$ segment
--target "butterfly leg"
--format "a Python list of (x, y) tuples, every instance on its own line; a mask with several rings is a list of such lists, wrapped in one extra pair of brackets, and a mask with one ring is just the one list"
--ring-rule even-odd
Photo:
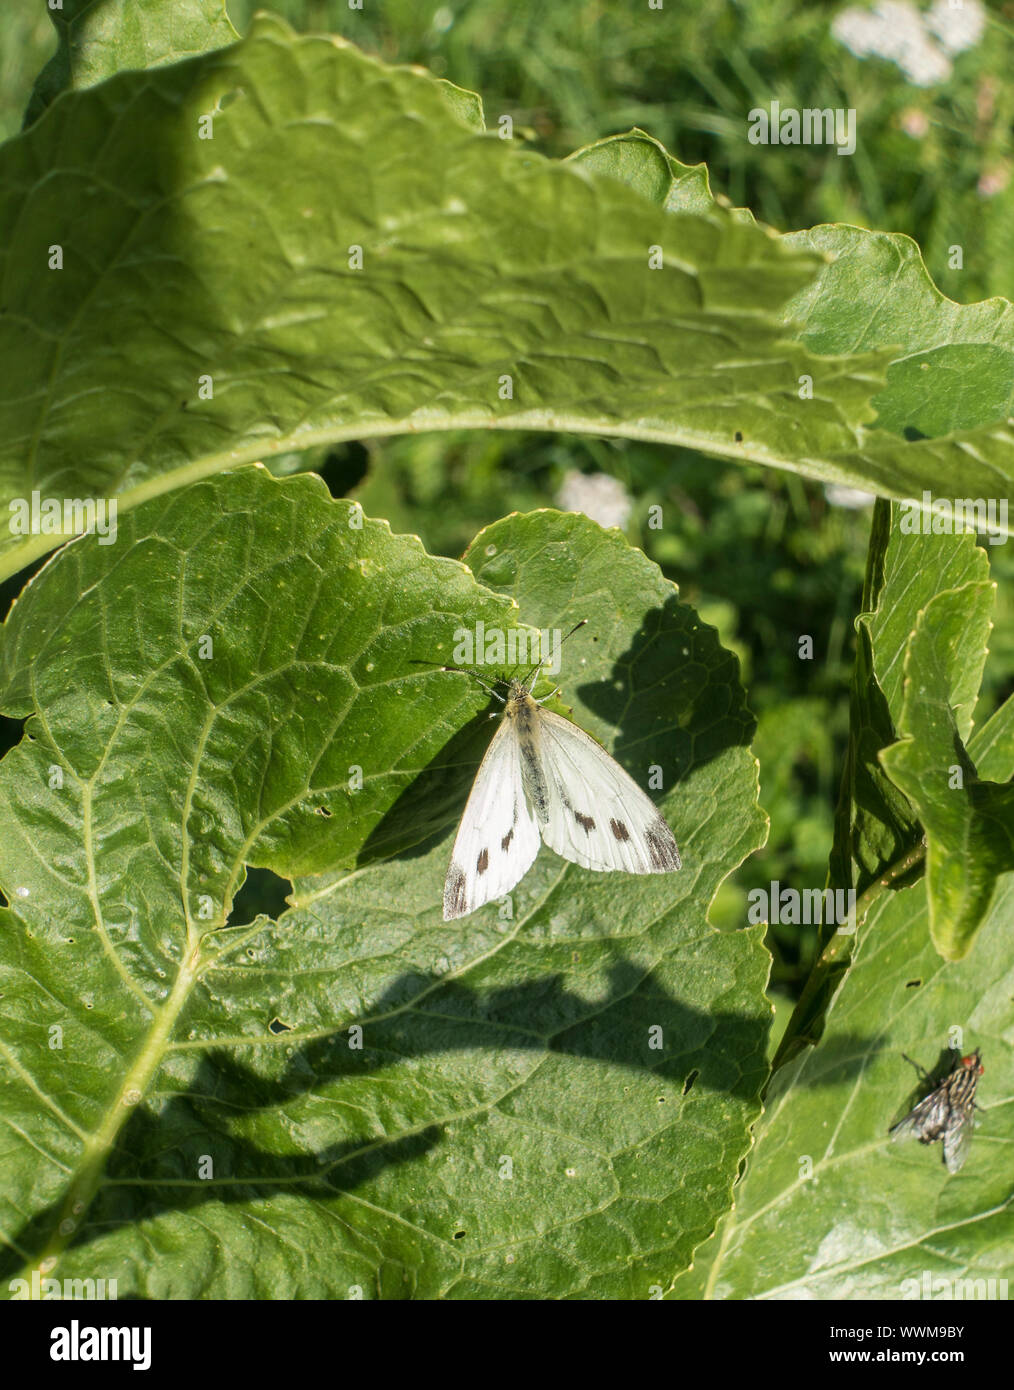
[(488, 694), (499, 700), (501, 704), (506, 704), (506, 697), (502, 696), (498, 692), (483, 681), (472, 672), (464, 671), (460, 668), (444, 666), (440, 669), (446, 672), (457, 672), (470, 675), (481, 687)]

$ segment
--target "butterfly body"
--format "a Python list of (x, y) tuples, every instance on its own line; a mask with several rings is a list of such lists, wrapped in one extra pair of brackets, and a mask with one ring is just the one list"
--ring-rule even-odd
[(543, 825), (548, 822), (549, 790), (541, 760), (540, 717), (547, 717), (521, 682), (512, 679), (503, 718), (514, 722), (521, 765), (522, 786), (539, 823)]
[(503, 718), (478, 771), (455, 842), (445, 884), (443, 910), (445, 921), (463, 916), (513, 888), (534, 861), (542, 840), (567, 860), (596, 871), (621, 870), (637, 874), (670, 872), (682, 866), (673, 833), (649, 797), (597, 742), (575, 724), (543, 708), (522, 681), (510, 680)]

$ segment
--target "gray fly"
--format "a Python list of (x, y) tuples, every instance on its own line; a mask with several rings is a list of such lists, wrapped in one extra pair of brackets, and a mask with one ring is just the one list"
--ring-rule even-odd
[(984, 1071), (978, 1048), (972, 1054), (964, 1056), (955, 1062), (949, 1074), (900, 1121), (890, 1129), (892, 1140), (916, 1137), (925, 1145), (942, 1139), (944, 1163), (951, 1174), (957, 1173), (967, 1158), (974, 1126), (975, 1095), (979, 1079)]

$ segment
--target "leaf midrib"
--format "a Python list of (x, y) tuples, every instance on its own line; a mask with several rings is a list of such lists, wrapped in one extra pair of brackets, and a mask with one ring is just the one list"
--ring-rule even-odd
[[(437, 423), (410, 417), (387, 421), (356, 421), (344, 427), (331, 426), (288, 433), (270, 441), (259, 440), (247, 446), (212, 455), (167, 472), (116, 495), (117, 513), (131, 510), (142, 503), (219, 473), (268, 458), (327, 444), (418, 433), (440, 433), (460, 430), (551, 431), (661, 443), (700, 451), (710, 456), (779, 468), (823, 483), (832, 482), (868, 490), (871, 480), (827, 459), (798, 458), (750, 448), (745, 442), (728, 449), (720, 437), (684, 429), (651, 428), (588, 415), (578, 416), (550, 409), (495, 417), (480, 413), (448, 411)], [(8, 578), (70, 538), (55, 533), (31, 537), (0, 555), (0, 580)], [(909, 495), (901, 489), (891, 494), (901, 499)], [(853, 447), (861, 449), (864, 441), (860, 436)]]
[(170, 994), (165, 1003), (156, 1013), (146, 1039), (97, 1129), (86, 1139), (76, 1173), (67, 1191), (55, 1221), (53, 1233), (43, 1251), (22, 1274), (30, 1283), (35, 1270), (41, 1278), (49, 1277), (81, 1224), (86, 1220), (89, 1207), (101, 1183), (107, 1158), (125, 1122), (143, 1100), (166, 1051), (166, 1042), (190, 996), (190, 992), (202, 970), (194, 951), (180, 968)]

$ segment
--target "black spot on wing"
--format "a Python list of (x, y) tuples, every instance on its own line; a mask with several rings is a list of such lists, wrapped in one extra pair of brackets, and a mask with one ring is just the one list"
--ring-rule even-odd
[(477, 873), (481, 875), (487, 870), (489, 862), (489, 855), (488, 848), (484, 847), (480, 852), (477, 859), (476, 864)]
[(614, 837), (618, 842), (626, 841), (630, 839), (629, 831), (624, 823), (615, 819), (611, 819), (609, 824)]
[(595, 829), (595, 822), (593, 817), (584, 815), (576, 810), (574, 813), (576, 822), (589, 834)]
[(514, 833), (513, 827), (512, 827), (503, 838), (501, 841), (501, 848), (504, 853), (507, 852), (512, 841)]

